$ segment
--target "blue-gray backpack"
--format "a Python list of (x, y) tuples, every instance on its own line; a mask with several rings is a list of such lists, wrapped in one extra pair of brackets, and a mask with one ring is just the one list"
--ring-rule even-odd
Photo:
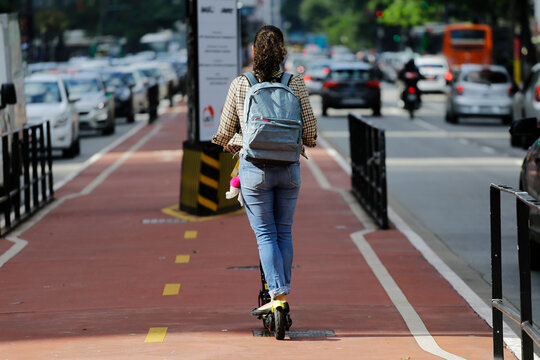
[(259, 83), (252, 72), (244, 73), (250, 83), (251, 87), (246, 95), (244, 103), (244, 124), (242, 132), (243, 140), (243, 151), (247, 159), (268, 163), (287, 164), (298, 162), (300, 155), (303, 123), (302, 122), (300, 101), (288, 86), (292, 74), (284, 73), (280, 82), (263, 82)]

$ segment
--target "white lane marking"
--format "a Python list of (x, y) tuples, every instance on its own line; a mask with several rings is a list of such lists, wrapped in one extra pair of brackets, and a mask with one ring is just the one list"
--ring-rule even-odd
[(25, 240), (20, 239), (16, 237), (11, 237), (11, 239), (6, 239), (14, 243), (6, 252), (1, 255), (0, 256), (0, 268), (8, 261), (17, 254), (26, 246), (28, 242)]
[(132, 136), (140, 130), (145, 126), (146, 126), (146, 122), (141, 121), (134, 127), (129, 131), (101, 150), (93, 155), (88, 159), (75, 171), (70, 174), (60, 181), (54, 184), (54, 191), (56, 191), (73, 179), (88, 167), (92, 164), (99, 160), (103, 155), (111, 150)]
[(81, 191), (80, 195), (88, 195), (97, 187), (111, 174), (115, 171), (136, 151), (141, 147), (153, 136), (161, 129), (162, 125), (161, 123), (156, 126), (127, 151), (123, 153), (121, 157), (118, 159), (106, 169), (96, 178)]
[[(359, 250), (391, 300), (405, 322), (414, 338), (421, 349), (436, 356), (449, 360), (465, 360), (465, 359), (441, 349), (429, 332), (420, 317), (415, 310), (380, 260), (372, 248), (366, 240), (364, 236), (377, 230), (375, 224), (357, 203), (349, 192), (343, 190), (338, 191), (350, 207), (352, 212), (356, 215), (365, 228), (364, 230), (354, 233), (350, 235), (352, 240)], [(331, 185), (324, 174), (313, 160), (305, 162), (308, 166), (322, 189), (332, 191)]]
[(371, 230), (363, 230), (358, 232), (351, 234), (351, 238), (362, 254), (364, 258), (383, 287), (396, 308), (398, 310), (418, 345), (425, 351), (441, 358), (451, 360), (465, 360), (464, 358), (448, 352), (442, 349), (431, 335), (422, 320), (399, 287), (380, 260), (372, 248), (366, 240), (364, 236), (371, 232)]
[[(389, 218), (399, 231), (403, 233), (411, 243), (423, 256), (451, 285), (458, 293), (487, 324), (492, 327), (492, 308), (487, 304), (450, 268), (442, 260), (426, 243), (417, 233), (413, 231), (393, 209), (389, 205), (388, 210)], [(508, 349), (519, 359), (521, 359), (521, 340), (507, 324), (503, 322), (504, 341)], [(351, 167), (340, 153), (339, 153), (325, 140), (321, 136), (316, 140), (321, 144), (340, 166), (349, 176), (352, 174)], [(535, 360), (540, 359), (537, 355), (534, 355)]]
[[(66, 201), (77, 197), (89, 194), (98, 186), (115, 170), (126, 161), (130, 155), (138, 149), (156, 133), (163, 125), (159, 124), (129, 149), (126, 153), (107, 168), (95, 179), (80, 192), (75, 194), (70, 194), (58, 199), (41, 210), (6, 237), (6, 239), (14, 244), (5, 253), (0, 256), (0, 267), (19, 253), (29, 243), (25, 240), (18, 237), (32, 227), (42, 219)], [(135, 134), (130, 131), (131, 135)]]

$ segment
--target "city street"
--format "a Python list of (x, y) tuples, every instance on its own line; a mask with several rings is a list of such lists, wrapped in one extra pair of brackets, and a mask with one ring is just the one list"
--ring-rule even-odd
[[(438, 254), (487, 304), (491, 298), (489, 183), (506, 184), (518, 188), (520, 166), (526, 150), (511, 147), (507, 125), (503, 125), (499, 119), (483, 118), (465, 118), (455, 125), (444, 122), (445, 94), (428, 94), (423, 96), (422, 108), (417, 112), (414, 120), (410, 120), (405, 110), (398, 108), (396, 92), (393, 85), (384, 83), (382, 117), (373, 117), (370, 110), (329, 110), (327, 118), (320, 116), (320, 99), (313, 95), (312, 100), (315, 111), (319, 113), (319, 132), (344, 157), (349, 161), (349, 138), (347, 116), (349, 112), (362, 115), (373, 124), (386, 130), (387, 168), (387, 180), (390, 205)], [(513, 197), (502, 195), (503, 261), (503, 293), (514, 305), (519, 306), (519, 281), (517, 265), (515, 207)], [(540, 298), (534, 294), (540, 294), (540, 274), (532, 272), (533, 307), (536, 322), (540, 317)]]

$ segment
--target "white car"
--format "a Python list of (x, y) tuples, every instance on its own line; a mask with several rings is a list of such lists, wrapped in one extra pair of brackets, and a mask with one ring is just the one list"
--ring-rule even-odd
[(113, 134), (115, 130), (114, 97), (112, 96), (108, 97), (104, 84), (99, 75), (92, 73), (74, 73), (70, 74), (61, 74), (67, 86), (69, 96), (77, 96), (80, 100), (76, 102), (76, 107), (79, 113), (80, 127), (83, 129), (92, 129), (101, 131), (105, 135)]
[(51, 148), (61, 150), (64, 157), (74, 157), (80, 153), (79, 120), (78, 113), (74, 105), (76, 98), (69, 98), (66, 86), (64, 82), (59, 76), (50, 74), (35, 74), (25, 79), (25, 85), (26, 111), (28, 124), (33, 125), (45, 121), (50, 121), (51, 137)]
[(447, 87), (447, 78), (449, 75), (449, 67), (446, 59), (442, 56), (423, 56), (415, 58), (414, 62), (425, 79), (419, 80), (418, 83), (418, 87), (423, 93), (432, 92), (438, 92), (442, 93), (446, 91)]

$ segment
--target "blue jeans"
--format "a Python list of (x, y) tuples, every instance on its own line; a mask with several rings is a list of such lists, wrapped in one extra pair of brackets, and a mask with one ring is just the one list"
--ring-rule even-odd
[(271, 298), (273, 299), (277, 296), (290, 293), (291, 270), (293, 259), (292, 226), (295, 209), (301, 183), (300, 164), (281, 165), (255, 164), (240, 157), (239, 172), (241, 191), (245, 204), (246, 211), (251, 226), (256, 236), (260, 258)]

